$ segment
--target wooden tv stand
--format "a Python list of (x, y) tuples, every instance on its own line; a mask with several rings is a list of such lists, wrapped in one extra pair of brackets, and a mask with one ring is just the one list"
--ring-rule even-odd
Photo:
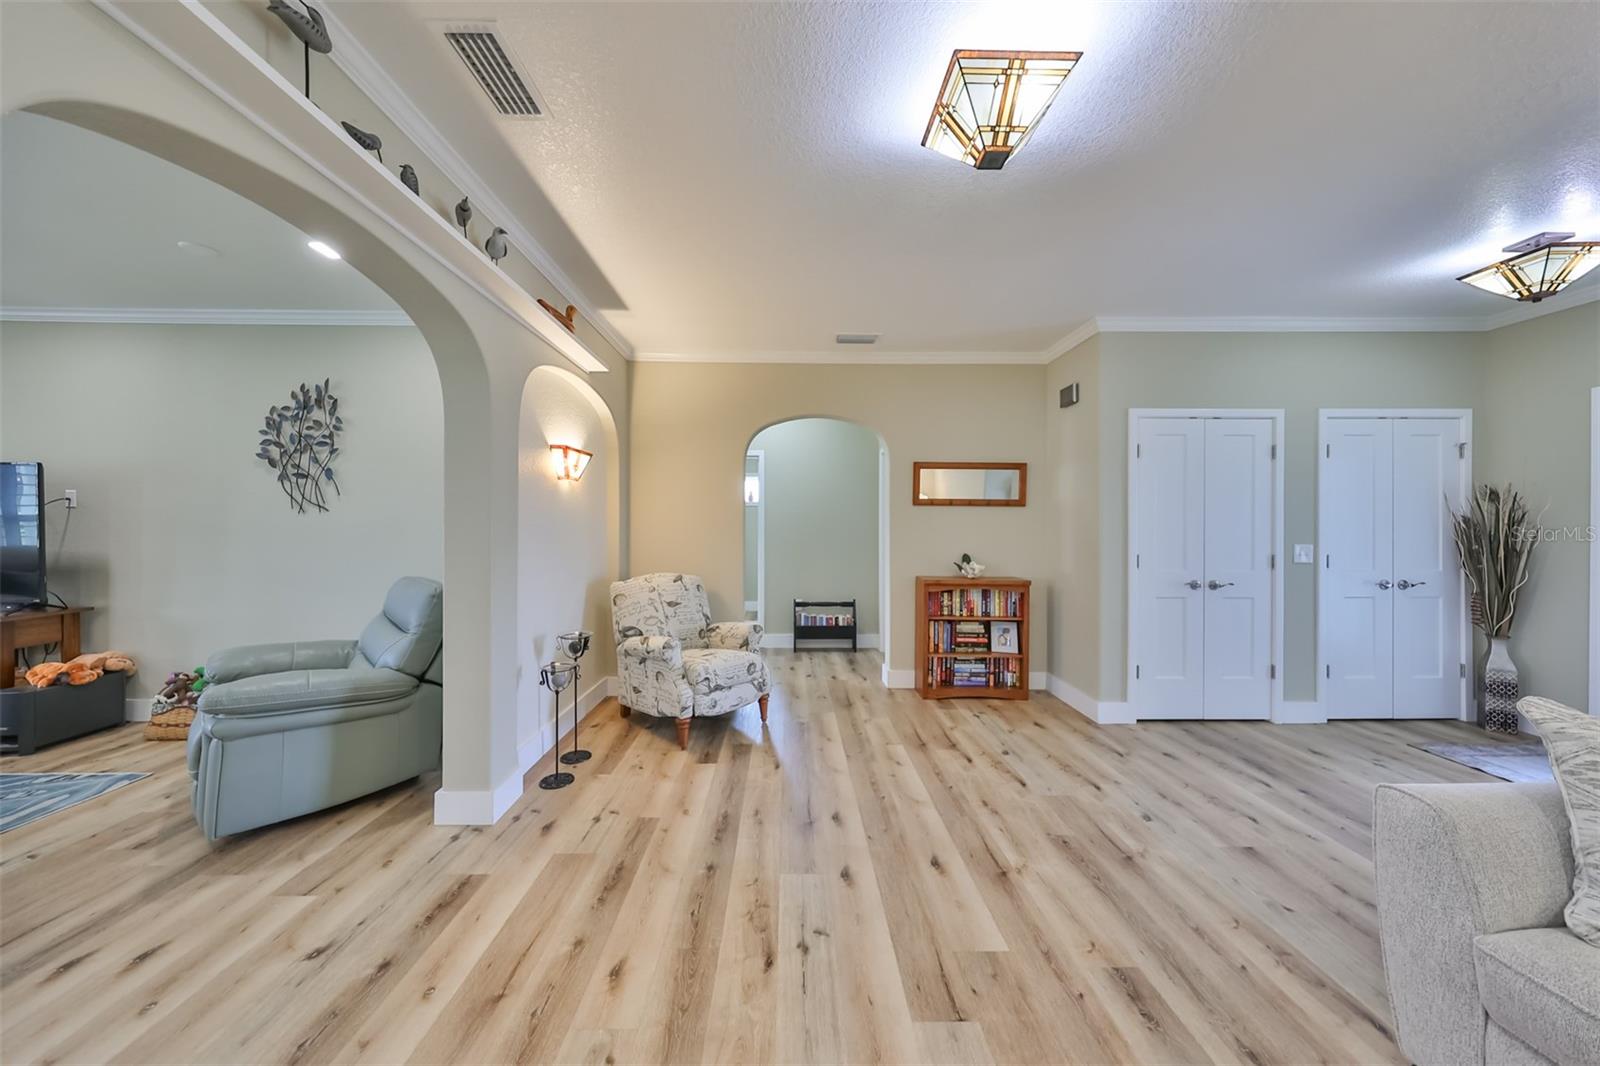
[(61, 662), (70, 660), (81, 654), (81, 616), (93, 607), (36, 607), (26, 608), (0, 615), (0, 689), (12, 688), (16, 682), (15, 654), (18, 649), (58, 644)]

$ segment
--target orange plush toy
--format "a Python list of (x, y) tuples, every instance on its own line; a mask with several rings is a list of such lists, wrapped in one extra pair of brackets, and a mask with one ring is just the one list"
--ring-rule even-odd
[(131, 676), (137, 673), (137, 666), (131, 656), (119, 651), (108, 651), (97, 653), (84, 653), (69, 662), (67, 666), (82, 665), (100, 673), (109, 672), (124, 672)]
[(124, 672), (131, 676), (135, 673), (137, 668), (133, 659), (124, 653), (113, 651), (98, 653), (85, 653), (68, 662), (47, 662), (29, 669), (25, 675), (27, 682), (35, 687), (46, 687), (64, 680), (73, 686), (87, 684), (99, 679), (106, 672)]
[(67, 669), (66, 663), (58, 662), (47, 662), (31, 668), (26, 672), (25, 677), (29, 684), (35, 687), (45, 687), (54, 683), (58, 676), (64, 673)]

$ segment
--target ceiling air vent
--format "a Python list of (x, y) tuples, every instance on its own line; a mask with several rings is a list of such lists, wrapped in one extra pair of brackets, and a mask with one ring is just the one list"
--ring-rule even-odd
[(445, 40), (464, 63), (475, 81), (487, 95), (500, 115), (518, 118), (542, 117), (546, 111), (529, 78), (503, 44), (492, 23), (449, 24), (442, 27)]
[(836, 343), (843, 345), (872, 345), (879, 339), (879, 334), (873, 333), (841, 333), (836, 335)]

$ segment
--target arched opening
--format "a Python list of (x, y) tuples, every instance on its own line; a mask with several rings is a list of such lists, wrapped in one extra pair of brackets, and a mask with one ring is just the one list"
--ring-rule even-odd
[(767, 425), (752, 436), (745, 448), (745, 475), (741, 486), (744, 505), (744, 599), (747, 616), (761, 621), (766, 629), (765, 647), (875, 649), (887, 646), (889, 553), (888, 456), (886, 443), (876, 430), (852, 421), (830, 417), (796, 417)]
[[(437, 372), (443, 413), (443, 557), (445, 645), (451, 649), (450, 683), (444, 689), (443, 797), (454, 790), (467, 798), (454, 818), (439, 808), (443, 820), (493, 821), (503, 797), (489, 794), (516, 757), (509, 740), (514, 703), (509, 670), (494, 670), (493, 662), (510, 659), (510, 627), (494, 625), (494, 618), (511, 615), (511, 604), (495, 597), (497, 561), (512, 555), (510, 515), (500, 510), (498, 484), (509, 482), (515, 467), (511, 456), (497, 457), (493, 444), (508, 418), (492, 401), (491, 380), (506, 377), (489, 364), (466, 315), (485, 316), (458, 308), (465, 295), (446, 296), (447, 280), (383, 231), (381, 222), (341, 208), (311, 190), (317, 180), (276, 145), (259, 149), (282, 164), (271, 168), (208, 138), (148, 114), (100, 103), (69, 100), (31, 103), (25, 110), (90, 130), (160, 158), (250, 201), (304, 233), (321, 237), (401, 308), (421, 335)], [(299, 173), (305, 185), (285, 175)]]
[[(595, 635), (589, 653), (582, 659), (576, 704), (584, 714), (608, 694), (615, 671), (615, 650), (610, 630), (609, 585), (621, 575), (621, 457), (617, 423), (602, 397), (580, 377), (552, 366), (532, 370), (523, 386), (519, 421), (517, 639), (518, 654), (517, 706), (519, 766), (525, 771), (554, 746), (561, 735), (572, 727), (564, 696), (561, 722), (555, 720), (553, 695), (539, 685), (539, 667), (557, 656), (556, 635), (580, 628)], [(592, 453), (578, 480), (563, 479), (551, 446), (565, 445)]]

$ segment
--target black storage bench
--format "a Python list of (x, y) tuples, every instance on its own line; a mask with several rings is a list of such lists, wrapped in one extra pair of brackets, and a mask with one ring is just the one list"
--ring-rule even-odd
[(30, 755), (38, 748), (123, 724), (126, 675), (121, 672), (108, 672), (94, 682), (75, 686), (62, 682), (42, 689), (24, 685), (0, 690), (0, 754)]
[(799, 650), (800, 640), (849, 641), (853, 652), (857, 650), (857, 624), (856, 601), (852, 599), (834, 601), (794, 600), (793, 638), (795, 650)]

